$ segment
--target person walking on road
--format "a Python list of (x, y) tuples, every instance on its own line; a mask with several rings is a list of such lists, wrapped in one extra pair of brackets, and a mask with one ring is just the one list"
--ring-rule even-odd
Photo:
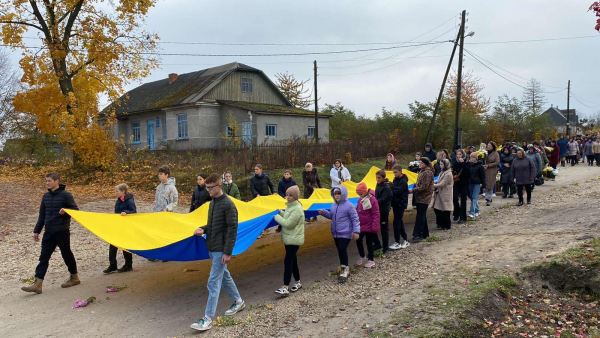
[(454, 221), (461, 224), (467, 221), (467, 200), (469, 196), (470, 170), (465, 152), (461, 149), (457, 149), (455, 153), (455, 163), (452, 168), (454, 184), (453, 193), (453, 210)]
[(433, 207), (436, 215), (436, 219), (441, 229), (446, 230), (451, 229), (451, 221), (450, 216), (453, 209), (453, 177), (449, 160), (445, 158), (440, 161), (441, 172), (437, 182), (433, 185), (435, 190)]
[(508, 197), (512, 199), (516, 189), (511, 176), (511, 167), (514, 160), (515, 156), (508, 147), (503, 147), (502, 151), (500, 163), (501, 169), (501, 175), (500, 182), (502, 185), (503, 194), (502, 198), (504, 199)]
[[(297, 253), (299, 249), (304, 243), (304, 211), (299, 199), (300, 192), (298, 186), (294, 185), (287, 189), (285, 197), (287, 201), (285, 212), (281, 212), (273, 218), (281, 227), (281, 235), (285, 248), (286, 254), (284, 260), (284, 283), (282, 287), (274, 292), (284, 296), (288, 296), (290, 291), (295, 292), (299, 290), (302, 286), (300, 279), (300, 274), (297, 259)], [(292, 274), (295, 280), (295, 284), (290, 288), (289, 286), (291, 281)]]
[(568, 145), (569, 141), (565, 136), (563, 133), (561, 136), (560, 134), (560, 138), (556, 143), (559, 148), (559, 154), (561, 166), (564, 167), (566, 166), (566, 161), (569, 155), (569, 147)]
[(511, 169), (511, 175), (517, 187), (517, 192), (519, 199), (519, 206), (523, 206), (523, 189), (525, 188), (527, 195), (527, 204), (531, 204), (532, 186), (534, 182), (537, 171), (536, 165), (530, 157), (524, 155), (523, 150), (519, 149), (517, 152), (517, 156), (513, 162)]
[(207, 285), (209, 294), (204, 317), (191, 325), (192, 329), (203, 331), (211, 329), (216, 312), (220, 292), (222, 287), (233, 302), (229, 309), (225, 312), (225, 316), (232, 316), (245, 308), (245, 304), (229, 271), (226, 266), (230, 261), (236, 241), (238, 225), (238, 215), (237, 208), (228, 195), (224, 194), (222, 190), (222, 179), (214, 173), (206, 179), (206, 187), (212, 199), (209, 203), (208, 220), (206, 225), (195, 230), (193, 235), (198, 236), (206, 235), (206, 244), (212, 264)]
[(80, 280), (78, 274), (76, 261), (70, 246), (70, 228), (71, 216), (66, 213), (65, 209), (79, 210), (71, 193), (65, 190), (66, 186), (60, 183), (60, 176), (56, 173), (48, 173), (46, 176), (46, 184), (48, 191), (43, 195), (40, 207), (38, 220), (33, 231), (33, 238), (35, 243), (39, 242), (39, 236), (42, 230), (45, 229), (42, 239), (39, 263), (35, 271), (35, 278), (32, 286), (22, 287), (21, 289), (26, 292), (32, 292), (38, 294), (42, 294), (42, 285), (49, 265), (49, 261), (57, 246), (59, 247), (61, 254), (70, 274), (69, 279), (60, 286), (66, 288), (80, 284)]
[[(374, 257), (375, 245), (378, 241), (377, 234), (380, 229), (380, 212), (379, 204), (375, 196), (375, 192), (367, 188), (366, 184), (363, 182), (357, 186), (356, 191), (359, 196), (359, 200), (357, 204), (357, 212), (360, 224), (360, 235), (356, 243), (360, 257), (355, 264), (357, 266), (361, 266), (365, 263), (365, 267), (370, 268), (375, 266)], [(363, 243), (363, 237), (366, 241), (367, 251), (366, 257), (365, 254)]]
[(431, 167), (431, 163), (428, 157), (422, 157), (419, 164), (420, 169), (418, 177), (413, 189), (409, 190), (409, 192), (413, 193), (413, 204), (416, 208), (417, 212), (412, 241), (413, 243), (417, 243), (429, 237), (429, 232), (426, 213), (429, 205), (431, 201), (434, 188), (433, 185), (433, 171)]
[(345, 283), (349, 276), (350, 270), (348, 266), (348, 256), (347, 249), (349, 244), (353, 238), (357, 240), (360, 234), (360, 225), (357, 213), (355, 207), (348, 199), (348, 193), (346, 187), (340, 186), (331, 189), (331, 194), (335, 202), (331, 206), (330, 210), (318, 210), (319, 214), (326, 218), (331, 220), (331, 232), (337, 249), (340, 262), (340, 273), (338, 277), (338, 282)]
[(495, 142), (491, 141), (487, 144), (488, 157), (484, 166), (486, 176), (485, 197), (487, 206), (491, 205), (495, 186), (496, 186), (496, 177), (498, 172), (498, 168), (500, 163), (500, 157), (497, 151), (497, 147)]

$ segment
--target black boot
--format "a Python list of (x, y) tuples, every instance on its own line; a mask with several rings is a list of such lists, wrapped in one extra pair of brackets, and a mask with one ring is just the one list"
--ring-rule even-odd
[(103, 271), (104, 274), (109, 274), (113, 272), (117, 271), (117, 269), (116, 265), (109, 265), (109, 267), (108, 267), (104, 270)]
[(130, 265), (124, 264), (126, 265), (124, 265), (116, 271), (120, 273), (132, 271), (132, 266)]

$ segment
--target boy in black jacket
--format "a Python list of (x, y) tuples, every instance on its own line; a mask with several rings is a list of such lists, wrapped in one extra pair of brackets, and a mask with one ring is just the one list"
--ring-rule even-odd
[[(128, 186), (125, 184), (120, 184), (115, 187), (115, 191), (117, 199), (115, 206), (115, 214), (119, 214), (122, 216), (137, 213), (135, 202), (132, 194), (128, 193)], [(109, 274), (115, 271), (119, 272), (119, 273), (132, 271), (132, 253), (125, 251), (122, 252), (126, 263), (122, 267), (117, 269), (117, 259), (116, 259), (118, 248), (110, 244), (109, 251), (109, 267), (102, 272), (105, 274)]]
[(275, 188), (269, 176), (265, 175), (263, 168), (261, 164), (256, 164), (254, 170), (255, 174), (250, 180), (250, 187), (253, 199), (260, 196), (266, 196), (277, 193), (276, 192)]
[(389, 181), (386, 177), (386, 172), (383, 170), (379, 170), (376, 174), (377, 185), (376, 187), (375, 196), (378, 202), (380, 210), (380, 228), (383, 247), (377, 241), (375, 244), (375, 250), (383, 248), (383, 254), (386, 255), (389, 250), (389, 213), (393, 196), (392, 195), (392, 191), (390, 187)]
[[(408, 241), (403, 220), (403, 216), (408, 204), (408, 180), (407, 176), (403, 174), (401, 166), (397, 165), (393, 166), (394, 179), (391, 188), (393, 196), (392, 203), (392, 207), (394, 215), (393, 225), (395, 241), (389, 248), (391, 250), (396, 250), (405, 248), (410, 245)], [(402, 237), (403, 241), (400, 245), (400, 237)]]
[(79, 210), (71, 193), (65, 190), (66, 186), (60, 183), (60, 176), (56, 173), (50, 173), (46, 175), (46, 183), (48, 190), (43, 196), (39, 212), (39, 217), (33, 232), (33, 236), (34, 242), (38, 242), (41, 231), (45, 226), (45, 230), (42, 240), (42, 247), (38, 265), (36, 269), (34, 283), (30, 286), (21, 288), (23, 291), (41, 294), (43, 281), (48, 268), (49, 261), (57, 246), (59, 247), (64, 261), (67, 266), (70, 273), (70, 278), (60, 286), (65, 288), (80, 284), (80, 281), (78, 277), (76, 261), (70, 247), (70, 225), (71, 217), (66, 213), (64, 209)]

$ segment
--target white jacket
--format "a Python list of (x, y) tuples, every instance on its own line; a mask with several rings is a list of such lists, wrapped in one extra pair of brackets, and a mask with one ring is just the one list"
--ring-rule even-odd
[(347, 168), (342, 165), (339, 169), (334, 166), (330, 171), (330, 175), (332, 183), (332, 188), (341, 186), (341, 182), (339, 177), (340, 171), (342, 177), (344, 181), (348, 181), (352, 178)]

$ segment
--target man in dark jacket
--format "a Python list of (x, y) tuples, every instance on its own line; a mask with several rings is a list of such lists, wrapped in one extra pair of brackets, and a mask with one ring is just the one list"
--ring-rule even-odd
[(452, 165), (453, 177), (457, 177), (458, 181), (454, 180), (453, 193), (453, 200), (454, 208), (453, 215), (454, 219), (459, 225), (467, 221), (467, 198), (469, 197), (470, 171), (470, 167), (465, 152), (461, 149), (457, 149), (454, 154), (457, 161)]
[(391, 206), (393, 196), (389, 181), (386, 177), (386, 172), (383, 170), (378, 170), (376, 176), (377, 184), (375, 194), (379, 205), (380, 217), (380, 228), (383, 246), (377, 242), (375, 244), (375, 251), (383, 247), (383, 254), (386, 255), (389, 250), (389, 213)]
[(293, 186), (295, 186), (298, 184), (293, 179), (291, 170), (285, 170), (284, 176), (282, 180), (278, 183), (278, 193), (282, 198), (286, 198), (286, 194), (287, 190), (288, 189)]
[(39, 217), (33, 232), (34, 243), (39, 241), (39, 235), (45, 226), (45, 230), (42, 240), (42, 247), (38, 265), (36, 269), (34, 283), (30, 286), (21, 288), (24, 291), (38, 294), (42, 293), (42, 286), (48, 267), (50, 258), (57, 246), (59, 247), (64, 261), (67, 266), (70, 273), (70, 278), (60, 286), (65, 288), (80, 284), (80, 281), (78, 277), (76, 261), (70, 247), (70, 225), (71, 217), (66, 213), (64, 209), (79, 210), (71, 193), (65, 190), (66, 186), (61, 184), (59, 175), (56, 173), (50, 173), (46, 175), (46, 184), (49, 191), (43, 196), (39, 212)]
[(209, 205), (207, 225), (195, 230), (194, 235), (199, 236), (206, 235), (206, 244), (212, 263), (211, 270), (207, 286), (209, 291), (209, 296), (204, 317), (197, 322), (192, 324), (190, 328), (202, 331), (210, 330), (215, 315), (220, 292), (222, 287), (234, 303), (225, 313), (226, 316), (231, 316), (245, 308), (245, 304), (241, 297), (235, 284), (227, 268), (236, 242), (238, 223), (238, 213), (234, 203), (222, 190), (222, 181), (218, 175), (212, 174), (206, 181), (206, 188), (212, 198)]
[(193, 194), (191, 202), (190, 211), (188, 212), (192, 212), (199, 208), (205, 203), (211, 200), (210, 196), (208, 192), (205, 187), (206, 174), (201, 174), (197, 177), (197, 181), (198, 185), (195, 188)]
[(430, 143), (426, 143), (425, 147), (425, 151), (422, 155), (423, 157), (427, 157), (431, 162), (435, 160), (436, 158), (436, 154), (434, 150), (433, 152), (432, 144)]
[(256, 164), (254, 170), (255, 174), (250, 180), (250, 187), (253, 198), (260, 196), (267, 196), (276, 193), (275, 187), (271, 180), (268, 176), (264, 174), (262, 164)]
[[(393, 225), (394, 231), (395, 243), (389, 246), (390, 250), (396, 250), (405, 248), (410, 245), (408, 241), (403, 221), (403, 216), (405, 211), (408, 206), (408, 177), (402, 173), (402, 168), (398, 165), (393, 166), (394, 179), (391, 188), (393, 197), (392, 200), (392, 208), (394, 215)], [(400, 237), (402, 237), (402, 243)]]

